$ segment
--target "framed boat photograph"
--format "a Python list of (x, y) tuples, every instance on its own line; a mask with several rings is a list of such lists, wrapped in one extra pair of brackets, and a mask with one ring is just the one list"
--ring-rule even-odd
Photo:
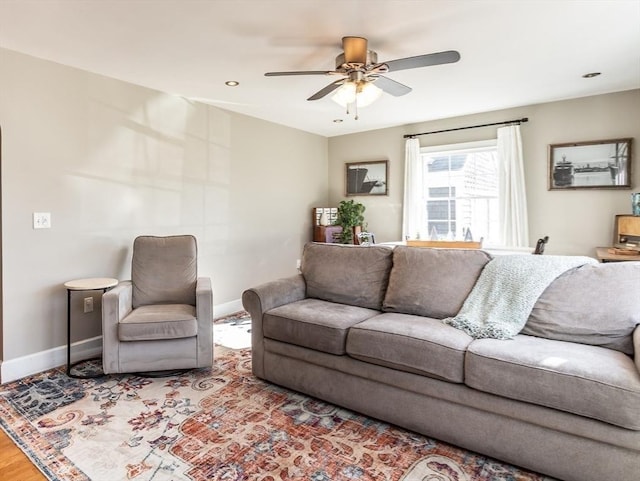
[(587, 189), (631, 189), (631, 160), (632, 138), (627, 138), (617, 139), (568, 143), (549, 145), (549, 169), (548, 190)]
[(375, 195), (388, 195), (388, 160), (379, 161), (346, 163), (346, 196), (352, 196)]

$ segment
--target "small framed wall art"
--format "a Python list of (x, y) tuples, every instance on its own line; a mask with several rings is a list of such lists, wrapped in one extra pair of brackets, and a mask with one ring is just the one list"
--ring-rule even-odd
[(346, 163), (346, 171), (345, 175), (346, 181), (346, 196), (377, 195), (388, 195), (388, 160), (382, 160), (380, 161)]
[(549, 171), (548, 186), (549, 190), (585, 189), (631, 189), (631, 162), (632, 138), (627, 138), (549, 145), (548, 173)]

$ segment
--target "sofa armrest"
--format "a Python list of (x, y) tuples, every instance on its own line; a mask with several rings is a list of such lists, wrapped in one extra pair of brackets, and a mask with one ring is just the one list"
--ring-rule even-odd
[(118, 345), (119, 341), (118, 332), (118, 322), (132, 311), (132, 295), (133, 289), (131, 281), (121, 281), (116, 287), (104, 293), (102, 300), (102, 322), (103, 344), (103, 365), (106, 373), (115, 372), (119, 372), (118, 361)]
[(198, 277), (196, 283), (196, 314), (198, 326), (197, 343), (197, 367), (211, 367), (213, 364), (213, 292), (211, 279), (208, 277)]
[(257, 318), (270, 309), (306, 298), (306, 285), (303, 276), (298, 274), (294, 276), (289, 277), (269, 282), (253, 288), (248, 289), (243, 293), (242, 300), (244, 308), (253, 316), (255, 314)]
[(633, 335), (634, 357), (636, 367), (640, 373), (640, 324), (635, 329)]
[(263, 332), (262, 325), (264, 313), (274, 308), (304, 299), (306, 295), (306, 284), (302, 275), (297, 275), (273, 281), (244, 291), (242, 297), (242, 302), (245, 309), (249, 313), (252, 320), (252, 365), (253, 373), (260, 378), (264, 377), (263, 356)]

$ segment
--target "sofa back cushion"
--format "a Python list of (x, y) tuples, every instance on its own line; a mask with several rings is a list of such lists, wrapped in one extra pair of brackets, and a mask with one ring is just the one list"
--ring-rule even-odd
[(552, 282), (539, 298), (534, 306), (522, 333), (550, 339), (574, 342), (605, 347), (633, 355), (632, 335), (636, 326), (640, 324), (640, 262), (621, 262), (590, 265), (568, 271)]
[(380, 310), (387, 287), (392, 261), (392, 250), (386, 247), (378, 246), (366, 247), (334, 244), (308, 243), (304, 248), (301, 267), (301, 271), (306, 283), (307, 297), (372, 309)]
[(393, 251), (393, 266), (383, 306), (383, 311), (418, 315), (440, 319), (456, 315), (475, 284), (482, 270), (492, 257), (482, 250), (451, 249), (441, 249), (399, 246)]

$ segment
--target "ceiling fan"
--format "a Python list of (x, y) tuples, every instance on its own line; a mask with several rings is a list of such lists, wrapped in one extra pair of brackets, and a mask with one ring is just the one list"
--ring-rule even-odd
[(395, 96), (401, 96), (409, 93), (412, 89), (405, 85), (382, 75), (389, 72), (457, 62), (460, 58), (460, 54), (453, 50), (421, 55), (382, 62), (378, 62), (377, 53), (368, 49), (368, 42), (365, 37), (345, 36), (342, 40), (343, 52), (336, 57), (336, 69), (331, 71), (301, 71), (267, 72), (264, 76), (323, 75), (334, 75), (342, 77), (312, 95), (307, 100), (311, 101), (321, 99), (335, 91), (332, 99), (345, 107), (354, 103), (356, 107), (368, 105), (377, 99), (383, 91)]

